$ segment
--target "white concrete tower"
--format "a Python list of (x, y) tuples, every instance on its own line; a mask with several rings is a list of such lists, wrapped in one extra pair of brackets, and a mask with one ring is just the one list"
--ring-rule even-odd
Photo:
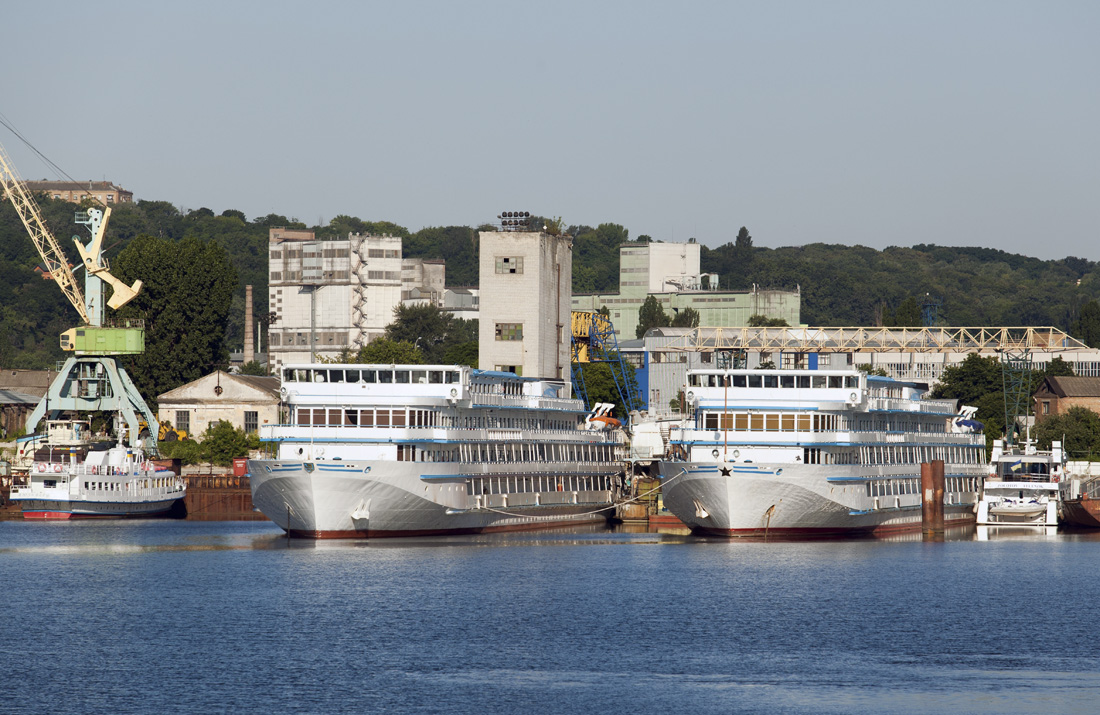
[(480, 231), (480, 271), (479, 368), (484, 369), (512, 370), (524, 376), (545, 378), (570, 379), (570, 313), (571, 309), (572, 239), (568, 236), (552, 236), (539, 230)]

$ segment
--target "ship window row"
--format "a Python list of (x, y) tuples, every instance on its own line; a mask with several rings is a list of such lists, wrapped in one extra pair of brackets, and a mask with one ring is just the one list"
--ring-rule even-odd
[[(867, 483), (867, 497), (897, 496), (921, 494), (920, 478), (897, 478), (895, 479), (882, 479), (872, 480)], [(953, 493), (977, 493), (981, 480), (977, 477), (969, 476), (967, 477), (946, 477), (945, 482), (945, 491)]]
[(315, 408), (298, 408), (297, 413), (297, 424), (301, 426), (328, 426), (398, 428), (404, 428), (407, 424), (407, 412), (405, 408), (392, 409), (365, 409)]
[[(86, 491), (129, 491), (131, 487), (131, 482), (107, 482), (83, 481), (83, 489)], [(154, 478), (141, 480), (133, 483), (135, 489), (144, 488), (159, 488), (169, 486), (169, 478)]]
[(688, 376), (688, 387), (783, 388), (859, 388), (860, 377), (856, 375), (797, 375), (753, 374), (693, 373)]
[(460, 418), (442, 414), (438, 410), (410, 408), (379, 408), (361, 409), (339, 408), (302, 408), (296, 410), (296, 425), (302, 426), (385, 428), (426, 428), (507, 429), (550, 430), (574, 430), (584, 421), (580, 418), (566, 419), (503, 416), (496, 414), (466, 415)]
[(803, 461), (807, 464), (841, 464), (848, 465), (859, 464), (859, 453), (857, 449), (853, 448), (833, 448), (829, 449), (815, 448), (805, 448), (803, 451)]
[(846, 429), (847, 419), (839, 415), (822, 413), (797, 413), (791, 412), (771, 413), (753, 412), (719, 413), (710, 411), (702, 413), (702, 429), (709, 430), (765, 431), (790, 431), (819, 432)]
[(298, 369), (288, 368), (283, 371), (283, 382), (348, 383), (389, 384), (461, 384), (461, 371), (420, 369), (416, 370), (370, 369), (343, 369), (321, 368)]
[(520, 493), (543, 493), (557, 491), (603, 491), (612, 489), (611, 475), (564, 475), (562, 476), (501, 476), (472, 478), (467, 481), (467, 495), (473, 496)]
[(472, 382), (470, 386), (471, 393), (476, 394), (499, 394), (519, 396), (523, 394), (522, 388), (524, 384), (520, 381), (512, 380), (499, 380), (501, 381), (483, 382)]
[(985, 447), (980, 445), (939, 445), (919, 446), (897, 445), (860, 446), (860, 463), (867, 465), (916, 465), (942, 459), (946, 463), (956, 465), (963, 464), (980, 465), (985, 463)]
[(493, 441), (443, 446), (398, 445), (397, 461), (487, 463), (553, 462), (562, 463), (608, 463), (616, 460), (615, 445), (608, 443), (567, 443), (563, 444)]
[(880, 414), (869, 416), (860, 416), (854, 419), (854, 430), (864, 432), (895, 432), (911, 434), (941, 434), (947, 431), (948, 419), (916, 419), (911, 416), (902, 414)]
[(511, 417), (494, 414), (482, 415), (467, 415), (461, 418), (459, 425), (467, 429), (516, 429), (539, 430), (556, 430), (575, 429), (584, 421), (579, 417), (574, 420), (560, 419), (545, 417)]

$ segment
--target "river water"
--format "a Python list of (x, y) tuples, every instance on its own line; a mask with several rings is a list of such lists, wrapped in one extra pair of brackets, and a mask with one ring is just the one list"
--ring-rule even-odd
[(1092, 606), (1100, 591), (1100, 534), (994, 534), (980, 541), (969, 532), (941, 543), (872, 540), (762, 543), (592, 529), (485, 536), (371, 541), (288, 541), (268, 522), (106, 521), (42, 523), (0, 522), (0, 578), (8, 609), (0, 640), (5, 669), (0, 686), (0, 712), (556, 712), (1093, 713), (1100, 701), (1100, 665)]

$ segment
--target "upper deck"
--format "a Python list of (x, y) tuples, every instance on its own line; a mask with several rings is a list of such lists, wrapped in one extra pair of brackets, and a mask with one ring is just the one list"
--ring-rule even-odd
[(566, 382), (518, 376), (513, 373), (477, 370), (467, 366), (439, 365), (300, 364), (284, 366), (281, 375), (281, 397), (289, 405), (364, 405), (402, 403), (415, 404), (448, 403), (452, 405), (554, 409), (584, 412), (583, 403), (570, 397), (570, 387)]
[(921, 398), (926, 390), (924, 385), (868, 375), (858, 370), (758, 369), (701, 369), (688, 371), (685, 397), (701, 410), (742, 408), (862, 410), (902, 411), (952, 415), (956, 412), (954, 400), (926, 400)]

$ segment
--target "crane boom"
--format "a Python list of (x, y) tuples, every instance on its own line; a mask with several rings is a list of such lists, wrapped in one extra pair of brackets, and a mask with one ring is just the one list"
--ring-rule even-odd
[(77, 310), (86, 325), (90, 322), (83, 293), (64, 254), (56, 240), (45, 225), (39, 208), (22, 180), (15, 171), (1, 144), (0, 146), (0, 177), (4, 190), (31, 237), (50, 275), (59, 286), (69, 301)]

